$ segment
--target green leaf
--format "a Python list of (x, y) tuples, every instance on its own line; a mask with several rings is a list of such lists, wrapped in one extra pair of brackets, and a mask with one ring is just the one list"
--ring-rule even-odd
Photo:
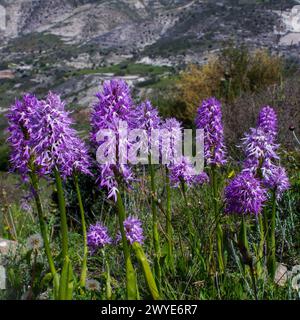
[(131, 261), (130, 258), (127, 258), (126, 261), (126, 272), (127, 284), (127, 288), (128, 300), (136, 300), (138, 299), (137, 290), (137, 283), (136, 274)]
[(62, 300), (71, 300), (72, 298), (74, 283), (74, 279), (72, 267), (70, 260), (67, 256), (64, 261), (64, 263), (61, 275), (59, 287), (59, 299)]
[(68, 300), (72, 300), (73, 295), (74, 283), (74, 276), (71, 261), (70, 261), (68, 265), (68, 274), (67, 281), (66, 298)]
[(133, 248), (135, 251), (137, 257), (143, 269), (144, 275), (149, 289), (154, 300), (159, 300), (160, 298), (156, 283), (149, 264), (144, 252), (141, 246), (136, 242), (134, 243), (133, 244)]
[(50, 282), (53, 278), (52, 273), (48, 273), (42, 278), (40, 286), (43, 287), (47, 287)]
[(108, 261), (106, 261), (106, 298), (107, 300), (111, 300), (112, 298), (112, 293), (111, 282), (110, 269)]

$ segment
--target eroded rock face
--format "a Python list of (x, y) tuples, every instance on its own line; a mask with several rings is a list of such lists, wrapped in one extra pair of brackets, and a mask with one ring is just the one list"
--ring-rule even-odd
[(290, 9), (283, 12), (277, 12), (281, 19), (280, 25), (275, 30), (278, 34), (282, 35), (279, 43), (282, 45), (296, 45), (300, 43), (300, 5), (296, 5)]
[(9, 1), (1, 7), (5, 9), (6, 19), (6, 27), (2, 34), (7, 38), (11, 38), (33, 32), (47, 32), (61, 37), (66, 41), (74, 43), (78, 43), (100, 37), (109, 33), (108, 42), (116, 37), (121, 41), (132, 41), (135, 45), (151, 43), (161, 36), (166, 31), (173, 26), (178, 19), (177, 15), (178, 11), (184, 10), (186, 6), (192, 5), (195, 1), (169, 1), (165, 5), (163, 1), (147, 1), (131, 0), (87, 1), (55, 0), (47, 1), (37, 0), (33, 1), (23, 0), (18, 0), (14, 1)]
[[(6, 17), (6, 27), (4, 31), (0, 29), (0, 39), (4, 37), (9, 39), (32, 33), (43, 33), (50, 34), (60, 37), (63, 41), (74, 44), (80, 44), (89, 42), (100, 43), (104, 47), (122, 47), (134, 49), (142, 49), (157, 42), (165, 36), (175, 39), (184, 36), (201, 40), (207, 31), (219, 33), (222, 39), (228, 35), (232, 36), (240, 29), (245, 32), (246, 37), (272, 31), (273, 27), (273, 16), (268, 7), (266, 8), (241, 2), (238, 4), (233, 0), (206, 1), (190, 0), (109, 0), (104, 1), (90, 0), (51, 0), (47, 1), (41, 0), (30, 1), (26, 0), (15, 0), (13, 1), (3, 1)], [(223, 25), (218, 30), (217, 25)], [(278, 8), (275, 3), (273, 8)]]
[(299, 5), (292, 7), (291, 11), (287, 12), (283, 17), (284, 17), (284, 21), (288, 30), (292, 32), (300, 32), (300, 5)]

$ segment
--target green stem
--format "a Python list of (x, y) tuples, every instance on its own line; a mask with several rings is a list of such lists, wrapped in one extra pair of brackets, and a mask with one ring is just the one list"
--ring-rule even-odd
[(172, 221), (171, 202), (171, 189), (170, 184), (169, 171), (167, 167), (166, 168), (166, 192), (167, 196), (166, 213), (166, 229), (168, 244), (168, 262), (171, 269), (172, 270), (174, 270), (174, 266), (173, 247), (173, 234)]
[(257, 286), (256, 283), (255, 274), (253, 264), (251, 264), (250, 267), (250, 273), (252, 281), (252, 284), (254, 292), (255, 299), (258, 300)]
[(195, 254), (195, 249), (197, 245), (195, 242), (196, 238), (195, 237), (195, 228), (194, 226), (192, 213), (190, 209), (190, 206), (187, 199), (186, 190), (186, 185), (184, 181), (182, 179), (180, 183), (185, 205), (187, 214), (188, 222), (189, 238), (191, 243), (192, 253), (193, 257)]
[(63, 267), (61, 273), (59, 288), (59, 300), (72, 300), (73, 295), (74, 283), (74, 276), (72, 266), (70, 259), (69, 259), (67, 255), (63, 263)]
[(77, 174), (74, 174), (74, 181), (77, 195), (78, 203), (80, 211), (81, 219), (82, 230), (83, 238), (83, 256), (81, 273), (80, 280), (80, 285), (81, 287), (85, 287), (87, 272), (87, 259), (88, 253), (87, 238), (87, 234), (85, 216), (84, 208), (83, 206), (81, 194), (78, 181), (78, 177)]
[(154, 168), (152, 164), (151, 156), (149, 153), (148, 158), (148, 159), (150, 170), (150, 178), (152, 198), (151, 199), (152, 220), (153, 230), (153, 242), (155, 253), (155, 275), (158, 287), (160, 290), (161, 278), (161, 270), (160, 261), (161, 253), (159, 237), (158, 226), (157, 208), (156, 205), (154, 198), (156, 196), (155, 175)]
[[(242, 220), (240, 228), (239, 237), (239, 242), (240, 240), (242, 250), (244, 251), (242, 257), (243, 260), (248, 260), (245, 258), (248, 257), (249, 247), (247, 236), (247, 227), (244, 215), (242, 216)], [(243, 266), (245, 266), (245, 263), (243, 263)], [(245, 267), (244, 270), (245, 272)], [(247, 262), (249, 261), (245, 261)]]
[(56, 287), (58, 286), (58, 282), (57, 273), (52, 256), (48, 237), (48, 233), (46, 224), (43, 211), (41, 200), (39, 194), (39, 183), (37, 175), (33, 172), (32, 172), (28, 175), (30, 175), (31, 182), (33, 189), (34, 196), (37, 209), (41, 233), (43, 239), (45, 252), (46, 254), (49, 265), (50, 270), (54, 280)]
[(125, 261), (126, 269), (126, 278), (127, 296), (128, 300), (136, 300), (138, 297), (137, 281), (135, 271), (132, 264), (130, 257), (129, 247), (127, 241), (125, 232), (124, 227), (124, 221), (126, 218), (126, 214), (123, 202), (120, 194), (118, 191), (117, 196), (117, 204), (119, 216), (119, 226), (122, 239), (124, 257)]
[(223, 232), (222, 227), (220, 221), (219, 213), (218, 200), (218, 186), (216, 174), (216, 170), (215, 166), (212, 166), (211, 171), (211, 185), (213, 197), (213, 204), (215, 217), (216, 225), (216, 232), (217, 252), (217, 258), (218, 260), (220, 274), (224, 272), (223, 251)]
[(110, 267), (108, 262), (106, 258), (105, 251), (103, 248), (102, 252), (103, 256), (104, 264), (106, 267), (106, 298), (107, 300), (111, 300), (112, 298), (111, 278), (110, 273)]
[(60, 213), (61, 234), (62, 244), (62, 252), (63, 260), (65, 260), (68, 255), (68, 231), (67, 222), (66, 211), (64, 194), (62, 182), (60, 175), (57, 169), (54, 170), (54, 171), (57, 190), (59, 207)]
[(268, 238), (267, 245), (268, 243), (267, 249), (268, 247), (267, 258), (267, 263), (269, 274), (272, 279), (274, 279), (276, 270), (276, 245), (275, 236), (276, 216), (276, 195), (275, 191), (273, 191), (272, 198), (272, 209), (271, 214), (268, 220), (269, 224), (268, 229)]
[(250, 256), (248, 239), (247, 236), (247, 231), (248, 227), (247, 226), (247, 222), (243, 214), (240, 230), (239, 237), (240, 244), (240, 248), (242, 255), (243, 265), (245, 276), (246, 274), (246, 266), (248, 265), (250, 270), (250, 274), (252, 282), (253, 289), (256, 301), (258, 299), (257, 292), (257, 288), (256, 284), (255, 273), (253, 265), (252, 257)]
[(261, 275), (263, 271), (264, 259), (264, 253), (265, 235), (263, 218), (262, 214), (259, 214), (258, 217), (259, 229), (260, 237), (260, 241), (258, 251), (258, 255), (257, 270), (258, 275)]
[(188, 218), (188, 222), (189, 228), (191, 230), (189, 230), (193, 237), (193, 239), (195, 235), (194, 233), (194, 229), (193, 218), (191, 214), (190, 207), (190, 206), (187, 199), (186, 190), (186, 185), (184, 181), (181, 181), (181, 188), (183, 196), (185, 202), (185, 206), (188, 214), (187, 213)]

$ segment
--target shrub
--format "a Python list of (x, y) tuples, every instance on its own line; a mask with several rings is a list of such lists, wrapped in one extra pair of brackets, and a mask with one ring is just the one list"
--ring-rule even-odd
[(200, 101), (210, 96), (215, 96), (226, 102), (231, 102), (245, 92), (256, 92), (269, 86), (278, 83), (282, 80), (283, 72), (283, 60), (279, 56), (271, 55), (267, 50), (257, 50), (251, 53), (246, 47), (237, 48), (233, 47), (229, 47), (221, 51), (219, 55), (210, 57), (207, 64), (199, 66), (194, 64), (187, 67), (181, 74), (177, 83), (178, 91), (177, 99), (185, 103), (184, 117), (189, 119), (193, 118), (196, 109)]

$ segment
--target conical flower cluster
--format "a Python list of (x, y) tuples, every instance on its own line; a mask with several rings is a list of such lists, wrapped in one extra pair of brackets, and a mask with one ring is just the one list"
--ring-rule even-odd
[(45, 100), (38, 100), (34, 96), (26, 94), (21, 101), (18, 101), (12, 106), (8, 115), (9, 125), (8, 130), (10, 134), (8, 140), (12, 149), (11, 158), (12, 168), (25, 176), (33, 170), (40, 175), (44, 175), (51, 174), (55, 167), (64, 178), (71, 176), (74, 172), (79, 171), (85, 174), (89, 174), (90, 160), (86, 146), (80, 139), (77, 133), (72, 127), (73, 123), (68, 112), (65, 111), (65, 105), (58, 95), (49, 92)]

